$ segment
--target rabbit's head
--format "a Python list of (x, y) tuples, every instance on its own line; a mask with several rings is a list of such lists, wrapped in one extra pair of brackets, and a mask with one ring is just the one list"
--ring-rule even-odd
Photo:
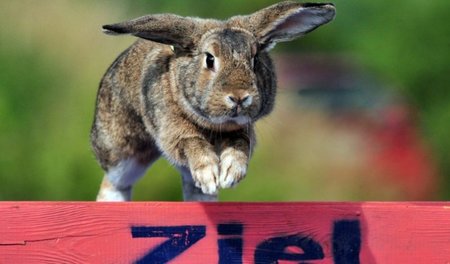
[(279, 3), (246, 16), (236, 16), (224, 21), (184, 17), (170, 14), (150, 15), (126, 22), (103, 26), (107, 34), (130, 34), (146, 39), (173, 46), (174, 55), (171, 61), (172, 80), (175, 84), (178, 102), (187, 113), (202, 124), (217, 125), (224, 127), (231, 125), (239, 127), (251, 123), (270, 112), (273, 106), (276, 90), (276, 81), (273, 67), (268, 52), (277, 42), (288, 41), (299, 37), (332, 20), (336, 14), (333, 4), (303, 4), (289, 1)]

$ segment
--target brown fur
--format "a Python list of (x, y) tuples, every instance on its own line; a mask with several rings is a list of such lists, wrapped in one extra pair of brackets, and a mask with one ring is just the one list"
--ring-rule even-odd
[[(133, 158), (143, 165), (150, 164), (162, 154), (177, 167), (190, 169), (194, 184), (206, 193), (213, 194), (220, 188), (230, 187), (244, 177), (247, 165), (255, 144), (253, 125), (256, 120), (270, 113), (273, 107), (276, 93), (276, 77), (268, 51), (275, 43), (298, 37), (331, 20), (334, 16), (334, 6), (324, 4), (307, 6), (294, 2), (282, 2), (248, 16), (237, 16), (224, 21), (182, 17), (169, 14), (151, 15), (118, 24), (103, 26), (109, 34), (132, 34), (141, 38), (119, 56), (102, 79), (98, 93), (95, 120), (92, 128), (91, 139), (94, 151), (103, 169), (107, 172), (124, 160)], [(206, 67), (207, 52), (214, 57), (214, 70)], [(231, 177), (227, 183), (221, 183), (220, 177)], [(228, 165), (220, 164), (226, 158)], [(102, 188), (111, 184), (103, 182)], [(119, 188), (127, 188), (132, 186), (115, 186)], [(306, 28), (298, 32), (301, 25)], [(304, 12), (304, 17), (297, 18)]]

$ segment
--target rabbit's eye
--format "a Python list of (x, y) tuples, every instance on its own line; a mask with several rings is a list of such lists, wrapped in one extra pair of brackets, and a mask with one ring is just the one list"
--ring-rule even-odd
[(214, 61), (215, 59), (213, 55), (209, 53), (206, 53), (206, 65), (208, 69), (214, 69)]

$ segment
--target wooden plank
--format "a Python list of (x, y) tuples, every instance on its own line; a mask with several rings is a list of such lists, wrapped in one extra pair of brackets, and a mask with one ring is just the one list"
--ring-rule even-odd
[(49, 202), (2, 202), (0, 206), (0, 263), (230, 263), (370, 263), (450, 263), (450, 203), (245, 203), (181, 203), (159, 202), (133, 203)]

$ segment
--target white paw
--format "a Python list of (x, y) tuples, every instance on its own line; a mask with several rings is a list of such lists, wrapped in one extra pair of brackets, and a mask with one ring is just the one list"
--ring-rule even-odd
[(130, 201), (131, 193), (128, 191), (123, 191), (108, 189), (103, 189), (105, 190), (101, 190), (97, 196), (96, 201), (99, 202), (117, 202)]
[(235, 185), (246, 175), (247, 167), (247, 158), (245, 154), (239, 151), (237, 151), (231, 148), (228, 148), (222, 153), (221, 158), (220, 171), (219, 180), (219, 184), (220, 188), (229, 188)]
[(102, 184), (99, 193), (98, 193), (96, 201), (101, 202), (113, 202), (130, 201), (131, 199), (131, 187), (121, 190), (113, 186), (108, 180), (102, 182)]
[(218, 191), (217, 181), (219, 173), (219, 169), (217, 157), (216, 159), (207, 157), (204, 157), (199, 165), (195, 166), (195, 168), (191, 170), (192, 177), (195, 183), (195, 186), (201, 189), (203, 193), (208, 194), (216, 194)]

